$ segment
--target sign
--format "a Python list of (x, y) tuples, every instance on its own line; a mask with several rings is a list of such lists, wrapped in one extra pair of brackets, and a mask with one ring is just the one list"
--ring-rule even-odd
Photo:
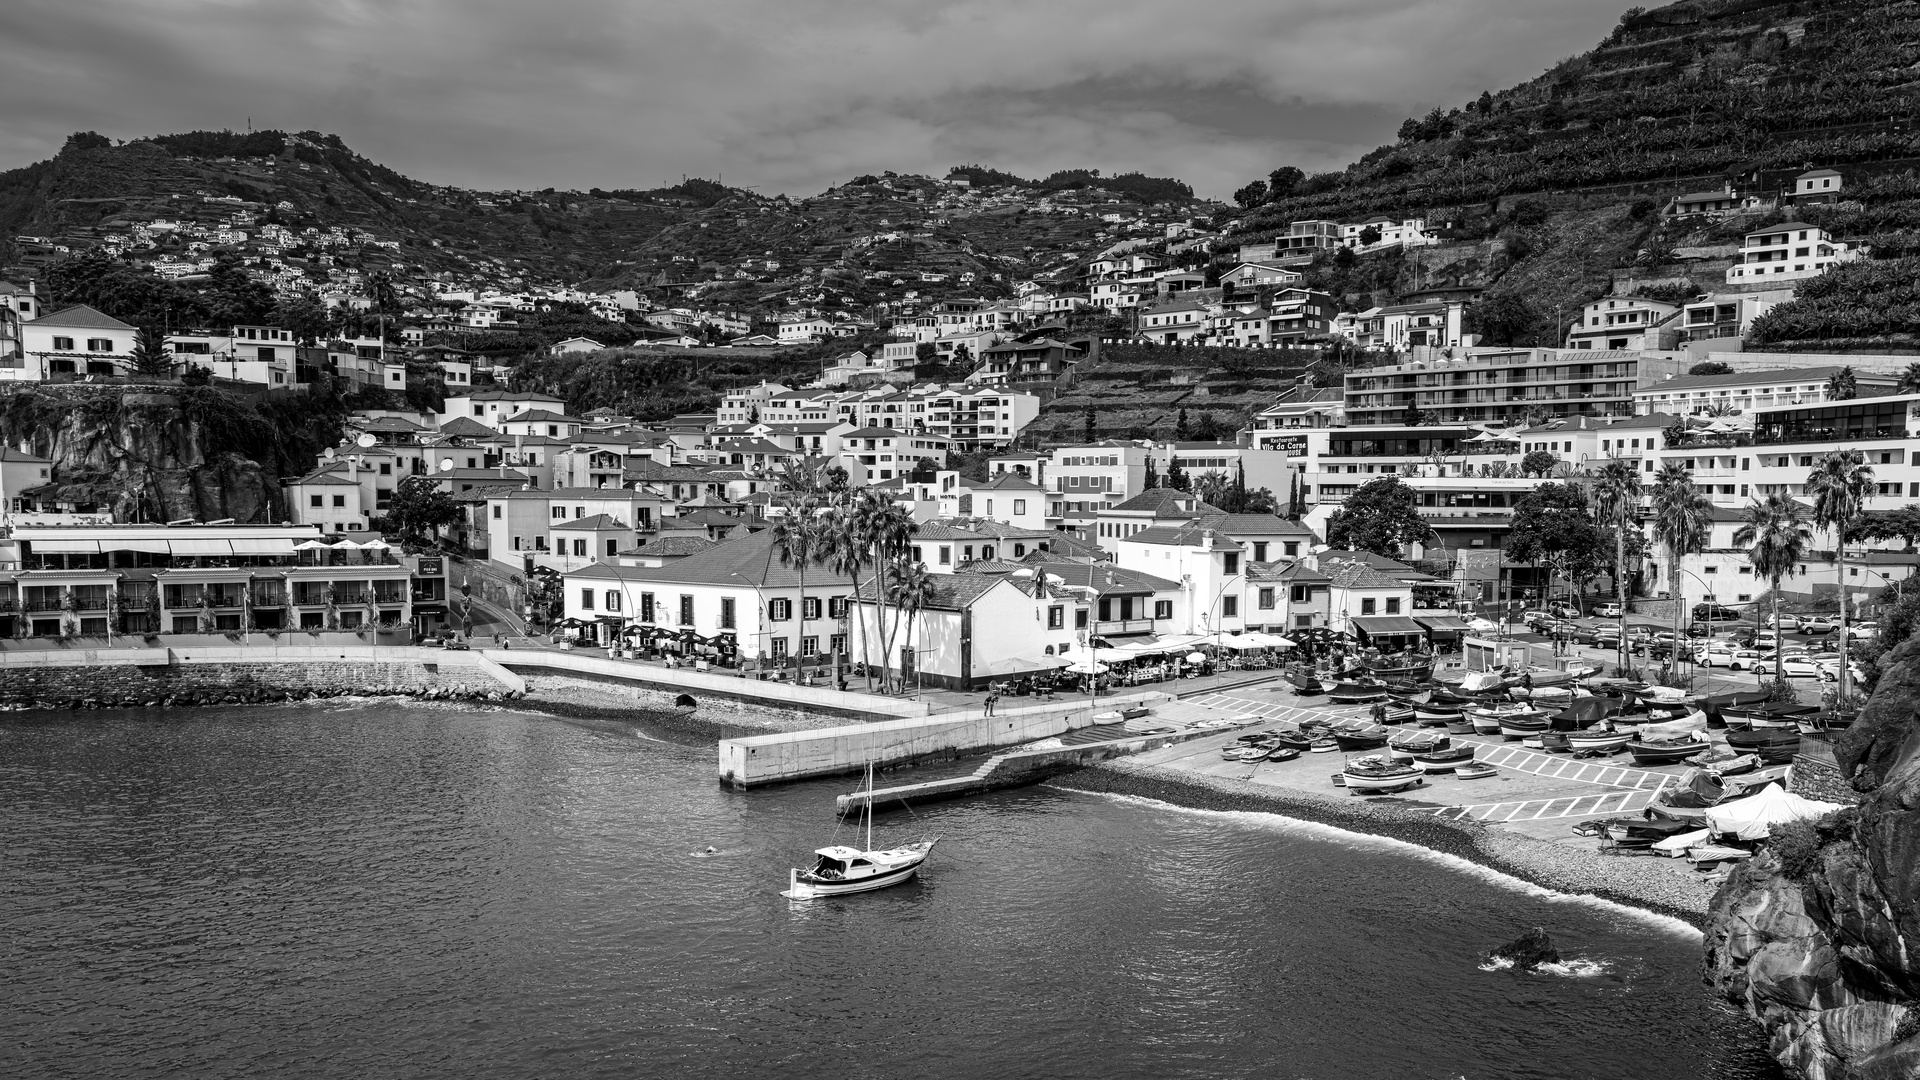
[(439, 558), (421, 558), (418, 564), (419, 568), (418, 573), (422, 576), (441, 576), (443, 572), (443, 560)]
[(1307, 439), (1303, 436), (1285, 436), (1275, 438), (1271, 437), (1262, 439), (1263, 446), (1268, 449), (1279, 450), (1291, 457), (1299, 457), (1303, 458), (1307, 456)]

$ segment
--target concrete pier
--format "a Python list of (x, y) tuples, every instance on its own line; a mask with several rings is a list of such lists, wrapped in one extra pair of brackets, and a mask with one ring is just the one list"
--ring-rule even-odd
[(885, 766), (1030, 742), (1097, 724), (1096, 715), (1138, 706), (1150, 707), (1172, 699), (1159, 691), (1104, 697), (1095, 707), (1076, 701), (999, 710), (989, 717), (981, 708), (940, 715), (722, 740), (718, 747), (718, 779), (724, 785), (738, 789), (807, 778), (855, 773), (871, 765)]

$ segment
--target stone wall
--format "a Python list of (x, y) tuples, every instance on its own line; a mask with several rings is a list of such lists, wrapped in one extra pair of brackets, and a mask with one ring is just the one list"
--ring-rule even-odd
[(513, 691), (466, 657), (452, 663), (406, 655), (389, 658), (222, 658), (183, 663), (156, 649), (147, 663), (126, 662), (79, 664), (0, 664), (0, 703), (17, 707), (57, 708), (210, 704), (284, 700), (363, 694), (399, 694), (424, 697), (505, 699)]
[(1790, 768), (1788, 788), (1791, 792), (1809, 799), (1850, 805), (1861, 802), (1863, 797), (1850, 786), (1834, 763), (1805, 755), (1796, 755)]

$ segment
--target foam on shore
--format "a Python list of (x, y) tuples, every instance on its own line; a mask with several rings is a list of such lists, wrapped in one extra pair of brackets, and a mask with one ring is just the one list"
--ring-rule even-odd
[[(1494, 885), (1538, 899), (1593, 908), (1615, 915), (1626, 915), (1664, 931), (1695, 940), (1702, 938), (1701, 931), (1690, 923), (1667, 914), (1589, 894), (1572, 893), (1550, 888), (1481, 863), (1395, 837), (1354, 831), (1270, 811), (1245, 811), (1200, 809), (1143, 796), (1109, 792), (1087, 792), (1116, 801), (1225, 820), (1250, 827), (1307, 836), (1315, 840), (1363, 851), (1386, 851), (1432, 863)], [(1541, 967), (1554, 973), (1579, 976), (1599, 973), (1590, 961), (1576, 961)]]

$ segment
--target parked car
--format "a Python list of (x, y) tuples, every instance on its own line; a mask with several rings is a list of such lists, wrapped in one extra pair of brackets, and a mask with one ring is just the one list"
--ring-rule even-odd
[[(1815, 661), (1820, 673), (1820, 677), (1823, 681), (1837, 682), (1840, 665), (1837, 657), (1827, 660)], [(1856, 684), (1865, 681), (1865, 674), (1863, 669), (1857, 661), (1849, 661), (1850, 680)]]
[(1781, 662), (1782, 673), (1789, 678), (1821, 678), (1821, 668), (1809, 657), (1804, 655), (1792, 655), (1784, 658)]
[(1837, 629), (1837, 619), (1822, 615), (1804, 616), (1799, 620), (1799, 629), (1802, 634), (1811, 635), (1829, 633)]
[(1759, 654), (1753, 650), (1739, 648), (1728, 643), (1714, 642), (1700, 648), (1695, 652), (1696, 663), (1709, 667), (1726, 667), (1734, 671), (1753, 670), (1760, 662)]
[(1521, 612), (1518, 621), (1531, 626), (1537, 622), (1543, 623), (1551, 622), (1553, 617), (1550, 612), (1542, 609), (1529, 609)]
[(1739, 613), (1730, 608), (1714, 603), (1700, 603), (1693, 606), (1693, 620), (1697, 622), (1719, 622), (1738, 621), (1741, 617)]
[(1500, 624), (1488, 619), (1480, 617), (1475, 617), (1466, 621), (1469, 631), (1477, 635), (1484, 635), (1497, 633), (1501, 628)]
[(1608, 602), (1597, 605), (1593, 610), (1593, 616), (1601, 618), (1618, 618), (1621, 614), (1621, 606), (1616, 602)]
[(1778, 627), (1783, 633), (1799, 629), (1802, 617), (1796, 614), (1788, 612), (1781, 612), (1778, 617)]
[(1869, 622), (1849, 624), (1847, 633), (1850, 640), (1865, 640), (1874, 638), (1878, 632), (1878, 624)]
[(1621, 642), (1622, 638), (1617, 626), (1606, 625), (1595, 628), (1593, 635), (1593, 644), (1597, 647), (1613, 649), (1617, 649)]
[(1638, 625), (1627, 628), (1627, 638), (1629, 642), (1638, 645), (1652, 640), (1653, 632), (1650, 628), (1644, 625)]
[(1560, 619), (1575, 619), (1580, 618), (1581, 614), (1577, 607), (1569, 604), (1561, 603), (1549, 606), (1548, 612), (1552, 617)]

